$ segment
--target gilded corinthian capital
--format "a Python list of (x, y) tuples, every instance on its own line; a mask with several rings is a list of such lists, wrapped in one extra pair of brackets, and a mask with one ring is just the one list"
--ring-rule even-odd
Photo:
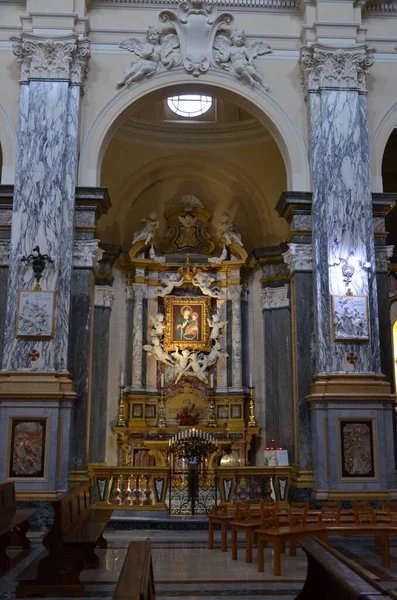
[(338, 89), (366, 91), (365, 75), (371, 65), (372, 67), (374, 50), (365, 45), (348, 46), (336, 48), (319, 44), (315, 44), (311, 47), (306, 46), (301, 49), (300, 64), (302, 81), (305, 93), (318, 91), (322, 89)]
[(84, 85), (87, 69), (87, 65), (90, 54), (90, 39), (80, 37), (76, 34), (47, 39), (37, 35), (25, 33), (19, 36), (10, 38), (13, 44), (13, 52), (21, 66), (21, 82), (34, 79), (47, 80), (67, 80), (76, 85)]

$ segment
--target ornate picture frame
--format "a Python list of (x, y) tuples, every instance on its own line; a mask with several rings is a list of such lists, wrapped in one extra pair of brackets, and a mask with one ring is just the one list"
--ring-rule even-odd
[(49, 442), (50, 438), (48, 429), (49, 417), (43, 417), (39, 418), (28, 416), (9, 417), (7, 472), (7, 480), (30, 481), (30, 482), (41, 481), (47, 481), (48, 475)]
[(240, 420), (243, 418), (242, 405), (241, 403), (232, 403), (234, 404), (230, 404), (230, 419), (235, 419)]
[(155, 404), (146, 404), (145, 407), (145, 419), (156, 419), (157, 414), (156, 409), (157, 408)]
[(208, 352), (210, 351), (210, 333), (209, 320), (211, 299), (207, 297), (179, 297), (169, 296), (164, 298), (165, 316), (166, 328), (164, 334), (163, 348), (167, 352), (186, 349)]
[(131, 418), (134, 419), (143, 419), (144, 417), (144, 404), (142, 403), (132, 403), (131, 406)]
[(217, 404), (216, 407), (216, 416), (217, 420), (228, 420), (229, 418), (229, 404)]
[(340, 417), (337, 424), (339, 453), (339, 477), (340, 481), (373, 481), (378, 479), (378, 466), (377, 435), (376, 420), (374, 417), (364, 418), (356, 418)]
[(16, 327), (16, 337), (24, 339), (50, 339), (54, 337), (55, 314), (55, 291), (43, 291), (19, 290), (17, 304)]
[(368, 299), (367, 295), (332, 295), (332, 325), (333, 341), (338, 342), (369, 342), (369, 336)]

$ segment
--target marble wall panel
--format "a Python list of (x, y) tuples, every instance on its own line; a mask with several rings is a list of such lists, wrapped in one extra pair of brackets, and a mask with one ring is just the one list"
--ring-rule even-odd
[(101, 307), (95, 306), (94, 313), (93, 348), (92, 357), (92, 380), (90, 430), (89, 462), (105, 462), (106, 444), (106, 440), (110, 433), (107, 408), (108, 384), (109, 338), (110, 317), (111, 311), (109, 307)]
[(0, 291), (1, 289), (0, 298), (0, 364), (2, 363), (3, 351), (3, 343), (6, 314), (7, 299), (8, 279), (9, 271), (8, 267), (0, 266)]

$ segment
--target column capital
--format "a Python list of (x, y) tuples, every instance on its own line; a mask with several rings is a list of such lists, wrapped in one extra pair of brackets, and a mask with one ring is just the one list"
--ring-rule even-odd
[(101, 259), (104, 251), (98, 247), (99, 241), (98, 239), (89, 240), (81, 239), (73, 241), (73, 268), (93, 268), (97, 267), (98, 263)]
[(379, 273), (388, 273), (388, 264), (394, 252), (394, 245), (387, 245), (385, 246), (375, 246), (375, 250), (376, 272)]
[(303, 271), (313, 271), (313, 248), (311, 244), (304, 244), (288, 243), (289, 250), (283, 253), (284, 261), (288, 266), (290, 272)]
[(101, 286), (95, 285), (95, 306), (103, 308), (112, 308), (113, 303), (114, 299), (114, 292), (113, 288), (107, 285)]
[(289, 297), (289, 284), (285, 284), (280, 287), (266, 287), (261, 290), (262, 310), (266, 310), (284, 308), (288, 308), (290, 304)]
[(2, 240), (0, 240), (0, 267), (8, 266), (9, 265), (10, 245), (10, 240), (6, 239)]
[(335, 47), (319, 44), (315, 44), (311, 46), (305, 46), (301, 49), (300, 64), (302, 81), (305, 93), (316, 92), (322, 89), (354, 90), (362, 92), (366, 92), (366, 83), (365, 76), (368, 69), (373, 63), (374, 50), (365, 45)]
[(21, 81), (24, 82), (35, 79), (44, 80), (67, 80), (72, 84), (84, 86), (87, 70), (87, 65), (90, 54), (90, 40), (84, 37), (80, 37), (76, 34), (52, 38), (48, 38), (28, 33), (24, 33), (19, 36), (10, 38), (13, 44), (13, 52), (21, 66)]

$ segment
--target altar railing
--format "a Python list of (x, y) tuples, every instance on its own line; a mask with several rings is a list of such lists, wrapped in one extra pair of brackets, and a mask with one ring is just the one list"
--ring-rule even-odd
[[(172, 473), (169, 467), (111, 467), (99, 464), (89, 464), (89, 470), (92, 486), (92, 501), (97, 508), (104, 508), (110, 505), (122, 510), (169, 510), (169, 492)], [(262, 501), (277, 501), (280, 506), (287, 506), (292, 467), (273, 467), (259, 466), (257, 467), (216, 467), (215, 472), (214, 484), (217, 488), (216, 501), (231, 504), (246, 502), (258, 504)]]

